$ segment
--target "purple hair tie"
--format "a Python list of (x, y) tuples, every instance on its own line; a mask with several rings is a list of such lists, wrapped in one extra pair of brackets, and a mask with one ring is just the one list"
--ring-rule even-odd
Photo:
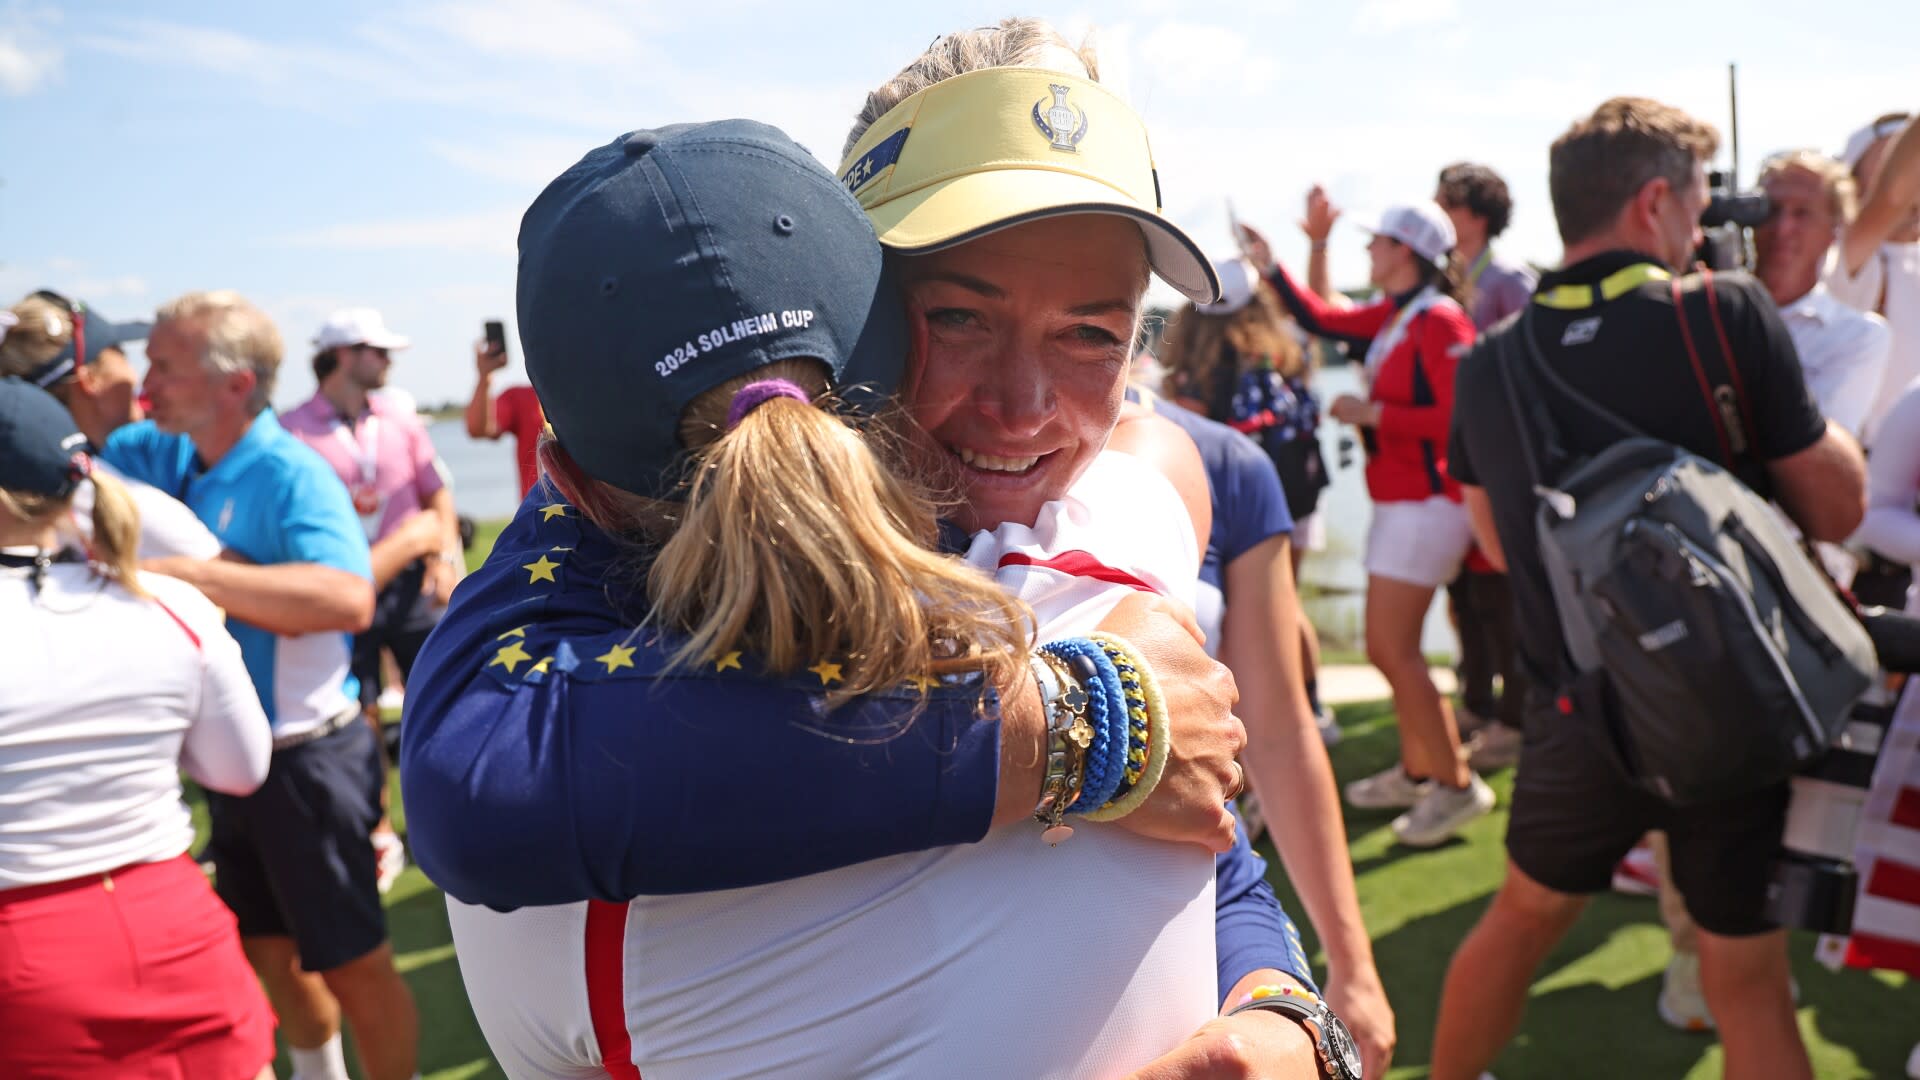
[(727, 418), (726, 429), (730, 431), (751, 411), (770, 400), (781, 397), (791, 398), (806, 403), (811, 402), (811, 395), (806, 389), (791, 381), (777, 378), (759, 380), (743, 385), (733, 396)]

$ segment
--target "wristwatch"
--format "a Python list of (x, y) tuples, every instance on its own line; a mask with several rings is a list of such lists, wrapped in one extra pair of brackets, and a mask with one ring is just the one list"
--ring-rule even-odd
[(1357, 1048), (1347, 1027), (1317, 996), (1290, 986), (1263, 985), (1255, 988), (1250, 999), (1231, 1010), (1229, 1016), (1252, 1010), (1263, 1010), (1277, 1012), (1301, 1024), (1314, 1039), (1316, 1053), (1324, 1074), (1331, 1080), (1362, 1080), (1362, 1063)]

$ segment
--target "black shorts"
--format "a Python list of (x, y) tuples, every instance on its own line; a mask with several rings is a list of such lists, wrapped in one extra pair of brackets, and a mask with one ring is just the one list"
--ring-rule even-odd
[(437, 620), (429, 598), (420, 593), (426, 567), (425, 561), (416, 561), (405, 568), (377, 594), (375, 615), (369, 628), (353, 638), (350, 671), (359, 680), (359, 699), (363, 709), (371, 709), (377, 704), (384, 682), (380, 656), (382, 649), (391, 650), (403, 680), (410, 676), (414, 662)]
[(1693, 920), (1705, 931), (1725, 936), (1753, 935), (1777, 928), (1763, 916), (1770, 866), (1779, 853), (1789, 790), (1784, 782), (1738, 798), (1684, 808), (1673, 808), (1631, 784), (1589, 743), (1589, 736), (1536, 698), (1527, 710), (1521, 754), (1515, 778), (1507, 837), (1508, 854), (1521, 871), (1548, 888), (1573, 895), (1607, 891), (1615, 865), (1648, 830), (1663, 829), (1669, 836), (1672, 877)]
[(273, 754), (268, 776), (258, 792), (242, 798), (209, 792), (210, 848), (216, 872), (216, 892), (235, 914), (241, 936), (292, 936), (304, 969), (324, 972), (365, 955), (388, 939), (385, 916), (377, 886), (377, 866), (369, 835), (380, 816), (381, 765), (375, 736), (368, 724), (356, 721), (326, 737)]

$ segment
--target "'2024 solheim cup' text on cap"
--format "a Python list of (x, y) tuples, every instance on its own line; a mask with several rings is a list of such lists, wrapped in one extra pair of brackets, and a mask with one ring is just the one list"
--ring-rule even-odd
[(518, 319), (527, 369), (558, 442), (587, 474), (638, 495), (677, 497), (687, 461), (677, 428), (690, 401), (716, 385), (778, 360), (808, 358), (823, 362), (840, 399), (861, 405), (894, 390), (909, 349), (901, 298), (883, 271), (882, 250), (863, 210), (810, 153), (773, 127), (743, 119), (634, 131), (590, 152), (545, 189), (523, 218), (519, 238)]
[(1084, 77), (1029, 67), (996, 67), (947, 78), (908, 97), (875, 122), (850, 151), (840, 168), (841, 180), (865, 208), (883, 245), (907, 255), (942, 250), (1024, 222), (1079, 213), (1115, 214), (1135, 220), (1142, 228), (1152, 269), (1189, 299), (1203, 304), (1219, 297), (1219, 281), (1198, 244), (1162, 214), (1158, 177), (1146, 129), (1132, 109), (1108, 89)]

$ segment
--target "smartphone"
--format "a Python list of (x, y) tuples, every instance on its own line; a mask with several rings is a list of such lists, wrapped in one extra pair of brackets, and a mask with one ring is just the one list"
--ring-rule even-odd
[(484, 323), (485, 340), (489, 350), (504, 352), (506, 348), (504, 325), (502, 320), (489, 320)]
[(1236, 246), (1242, 257), (1251, 259), (1251, 255), (1244, 227), (1235, 210), (1232, 200), (1228, 199), (1226, 204), (1229, 226)]

